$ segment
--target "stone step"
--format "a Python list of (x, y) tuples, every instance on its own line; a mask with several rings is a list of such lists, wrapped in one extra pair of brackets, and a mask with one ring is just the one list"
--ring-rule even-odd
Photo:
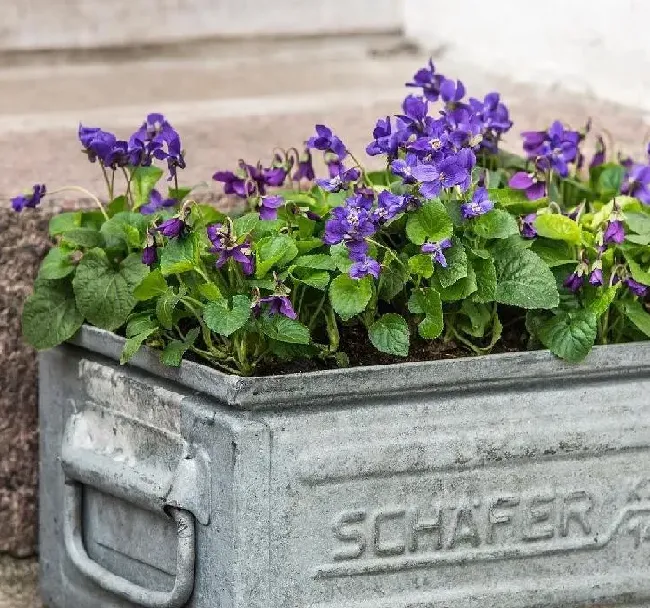
[[(0, 173), (0, 193), (3, 199), (39, 180), (52, 188), (73, 183), (101, 191), (102, 175), (81, 156), (75, 133), (79, 122), (112, 130), (126, 138), (150, 111), (163, 111), (182, 134), (188, 165), (182, 180), (189, 185), (209, 180), (215, 170), (234, 166), (240, 157), (250, 161), (268, 160), (274, 146), (297, 146), (312, 133), (314, 123), (323, 122), (333, 127), (355, 152), (363, 152), (377, 117), (396, 112), (407, 90), (402, 86), (428, 58), (392, 37), (364, 36), (330, 41), (306, 40), (245, 45), (239, 55), (228, 47), (207, 45), (190, 56), (142, 58), (131, 61), (80, 63), (0, 68), (0, 142), (11, 170)], [(642, 153), (646, 128), (642, 112), (553, 89), (519, 85), (471, 69), (443, 56), (437, 63), (446, 75), (463, 78), (471, 94), (478, 96), (498, 89), (510, 107), (516, 126), (505, 143), (514, 150), (519, 148), (519, 130), (543, 127), (558, 117), (578, 128), (592, 115), (595, 129), (606, 128), (623, 148), (633, 153)]]

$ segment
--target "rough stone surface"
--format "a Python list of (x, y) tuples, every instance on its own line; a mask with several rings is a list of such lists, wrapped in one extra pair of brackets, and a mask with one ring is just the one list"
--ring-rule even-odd
[[(650, 343), (597, 347), (583, 364), (567, 365), (543, 351), (454, 360), (240, 380), (189, 362), (160, 378), (154, 352), (142, 352), (129, 368), (116, 364), (124, 341), (109, 333), (87, 327), (74, 343), (41, 356), (42, 467), (41, 494), (41, 562), (46, 603), (53, 608), (136, 607), (122, 591), (136, 584), (140, 604), (153, 606), (146, 595), (169, 592), (185, 561), (173, 559), (178, 541), (163, 506), (175, 505), (195, 514), (196, 560), (193, 595), (186, 608), (397, 608), (445, 606), (450, 608), (594, 605), (647, 605), (650, 595), (647, 562), (650, 539), (650, 401)], [(63, 526), (56, 523), (69, 512), (70, 483), (83, 484), (88, 515)], [(81, 525), (88, 553), (83, 562), (67, 558), (63, 540)], [(210, 466), (193, 468), (198, 458), (207, 458)]]
[(14, 559), (6, 555), (0, 555), (0, 608), (43, 608), (38, 589), (38, 562), (34, 559)]

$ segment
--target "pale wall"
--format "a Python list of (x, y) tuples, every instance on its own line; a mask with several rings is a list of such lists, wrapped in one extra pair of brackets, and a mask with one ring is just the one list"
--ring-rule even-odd
[(439, 64), (444, 67), (445, 58), (470, 64), (483, 70), (524, 82), (557, 83), (567, 89), (650, 110), (650, 2), (646, 0), (549, 0), (542, 2), (527, 0), (495, 0), (487, 3), (483, 0), (404, 0), (404, 27), (408, 36), (429, 48), (448, 47)]
[(86, 48), (168, 42), (174, 40), (189, 40), (206, 37), (361, 32), (395, 30), (400, 27), (402, 17), (401, 0), (0, 0), (0, 50)]

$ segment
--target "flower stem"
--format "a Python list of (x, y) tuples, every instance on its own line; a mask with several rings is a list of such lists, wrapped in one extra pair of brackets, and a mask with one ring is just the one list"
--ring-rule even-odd
[(103, 163), (104, 162), (100, 161), (100, 164), (106, 185), (110, 201), (112, 201), (114, 197), (113, 194), (113, 186), (112, 186), (107, 173), (106, 168)]
[(78, 186), (64, 186), (53, 191), (48, 194), (53, 195), (61, 192), (68, 191), (77, 191), (87, 195), (95, 202), (104, 216), (107, 221), (109, 217), (104, 208), (100, 200), (94, 195), (89, 191), (82, 187)]

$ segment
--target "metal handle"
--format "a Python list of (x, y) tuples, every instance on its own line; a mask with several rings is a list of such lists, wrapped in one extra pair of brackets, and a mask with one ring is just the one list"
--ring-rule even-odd
[(82, 533), (82, 499), (81, 484), (66, 479), (64, 514), (64, 536), (66, 551), (76, 568), (102, 588), (135, 604), (149, 608), (182, 608), (190, 598), (194, 587), (195, 538), (194, 519), (192, 514), (180, 508), (167, 507), (177, 525), (178, 535), (177, 562), (177, 571), (173, 589), (168, 592), (156, 591), (144, 588), (110, 572), (91, 559), (84, 547)]

